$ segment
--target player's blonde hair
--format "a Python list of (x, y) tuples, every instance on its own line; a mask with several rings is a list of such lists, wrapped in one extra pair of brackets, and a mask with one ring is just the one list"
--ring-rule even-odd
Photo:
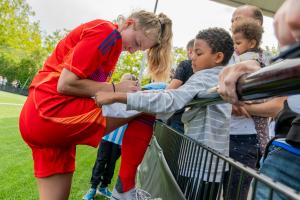
[(149, 67), (149, 74), (154, 81), (166, 81), (169, 77), (172, 61), (172, 39), (173, 35), (172, 30), (172, 22), (165, 14), (161, 13), (157, 15), (151, 12), (142, 10), (132, 13), (127, 19), (136, 19), (138, 23), (136, 27), (138, 29), (142, 29), (147, 37), (156, 41), (156, 44), (147, 51), (147, 56)]

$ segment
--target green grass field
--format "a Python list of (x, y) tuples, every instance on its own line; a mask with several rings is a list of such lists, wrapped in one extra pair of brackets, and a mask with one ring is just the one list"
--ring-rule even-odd
[[(33, 175), (33, 163), (31, 155), (31, 151), (27, 145), (23, 141), (19, 132), (18, 121), (19, 113), (27, 97), (22, 96), (0, 91), (0, 142), (1, 140), (0, 149), (0, 199), (3, 200), (34, 200), (38, 199), (38, 194), (35, 179)], [(76, 171), (74, 174), (70, 198), (68, 199), (75, 200), (81, 199), (90, 186), (89, 183), (92, 168), (96, 157), (97, 150), (98, 149), (86, 146), (77, 146), (76, 167)], [(112, 189), (116, 179), (117, 173), (116, 171), (110, 187)], [(106, 198), (98, 197), (94, 199), (100, 200)], [(119, 161), (116, 166), (117, 171), (119, 167)]]

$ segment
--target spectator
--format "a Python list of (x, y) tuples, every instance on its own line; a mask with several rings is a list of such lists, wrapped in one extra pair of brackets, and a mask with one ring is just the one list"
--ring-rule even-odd
[[(193, 74), (192, 63), (191, 59), (193, 51), (194, 42), (194, 38), (188, 42), (186, 48), (188, 59), (181, 62), (180, 63), (176, 69), (175, 74), (173, 78), (167, 88), (168, 89), (176, 89), (178, 88), (186, 82)], [(167, 124), (179, 132), (179, 133), (183, 133), (184, 131), (183, 122), (182, 124), (181, 118), (184, 111), (184, 109), (182, 109), (175, 112), (172, 117), (169, 118)]]
[[(300, 111), (296, 108), (294, 103), (286, 104), (286, 106), (295, 113), (295, 117), (290, 124), (286, 123), (280, 123), (280, 120), (277, 120), (275, 134), (282, 134), (286, 135), (286, 138), (280, 139), (276, 139), (272, 141), (266, 150), (266, 154), (262, 160), (261, 159), (262, 164), (260, 168), (260, 172), (270, 177), (276, 181), (280, 182), (298, 191), (300, 187), (299, 171), (300, 171), (300, 152), (298, 135), (299, 131), (299, 117)], [(289, 45), (294, 43), (300, 39), (299, 31), (300, 29), (300, 2), (297, 0), (286, 0), (276, 13), (274, 19), (275, 33), (281, 46)], [(236, 83), (238, 78), (245, 73), (250, 73), (259, 69), (259, 64), (255, 61), (245, 61), (223, 70), (219, 78), (219, 87), (218, 91), (224, 100), (228, 101), (234, 104), (240, 104), (237, 97), (236, 90)], [(261, 200), (266, 199), (270, 191), (270, 189), (263, 184), (259, 182), (256, 189), (253, 199)], [(272, 198), (276, 199), (286, 199), (275, 192)], [(288, 115), (286, 111), (282, 111), (278, 118), (283, 118)], [(280, 128), (286, 131), (279, 132)], [(287, 126), (287, 130), (283, 128)], [(292, 97), (288, 97), (289, 100)]]
[[(116, 102), (120, 102), (127, 103), (127, 108), (138, 110), (145, 112), (155, 113), (162, 118), (167, 118), (171, 116), (173, 112), (182, 108), (195, 97), (207, 97), (208, 93), (207, 90), (215, 85), (220, 71), (228, 62), (233, 52), (233, 43), (231, 37), (224, 29), (218, 28), (211, 28), (200, 31), (197, 35), (195, 39), (192, 60), (192, 65), (194, 74), (187, 82), (177, 89), (151, 92), (151, 91), (131, 93), (108, 93), (100, 92), (96, 94), (96, 101), (99, 106), (103, 104), (110, 104)], [(231, 109), (231, 105), (227, 104), (219, 104), (200, 107), (194, 106), (183, 114), (183, 121), (185, 125), (185, 135), (186, 135), (228, 156), (229, 136), (229, 125)], [(193, 163), (193, 166), (189, 165), (191, 168), (181, 169), (181, 173), (184, 177), (188, 172), (184, 170), (196, 170), (200, 173), (205, 173), (204, 178), (199, 184), (202, 189), (204, 185), (210, 187), (213, 176), (207, 173), (207, 166), (200, 168), (200, 163)], [(216, 169), (216, 182), (221, 182), (222, 163), (216, 167), (216, 160), (212, 158), (212, 169)], [(215, 200), (219, 184), (215, 183), (215, 190), (210, 198)], [(201, 192), (197, 195), (201, 198), (202, 190), (198, 190)], [(192, 179), (193, 177), (187, 177)], [(192, 180), (191, 183), (195, 182)]]
[[(252, 168), (255, 168), (258, 158), (258, 143), (257, 136), (260, 130), (260, 134), (267, 137), (266, 128), (269, 119), (250, 115), (241, 105), (240, 107), (233, 105), (233, 109), (231, 121), (230, 138), (230, 151), (229, 156), (234, 159)], [(237, 20), (233, 23), (231, 28), (235, 51), (233, 57), (236, 64), (244, 60), (257, 60), (263, 65), (265, 65), (261, 62), (262, 52), (259, 46), (261, 41), (263, 30), (261, 26), (256, 21), (251, 18), (245, 18)], [(239, 185), (239, 181), (241, 173), (236, 169), (231, 169), (231, 182), (228, 183), (229, 177), (229, 171), (225, 176), (224, 191), (227, 191), (227, 187), (230, 187), (227, 199), (236, 199), (236, 189)], [(243, 181), (240, 186), (241, 190), (240, 200), (246, 200), (252, 177), (245, 175)], [(251, 104), (252, 102), (247, 102)]]
[(0, 87), (2, 87), (3, 83), (3, 78), (4, 77), (0, 76)]
[(8, 81), (6, 77), (4, 77), (3, 82), (3, 86), (5, 87), (6, 86)]

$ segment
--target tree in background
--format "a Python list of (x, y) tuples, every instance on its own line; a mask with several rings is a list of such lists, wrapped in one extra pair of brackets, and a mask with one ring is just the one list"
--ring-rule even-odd
[(38, 22), (34, 22), (30, 20), (35, 14), (25, 0), (0, 0), (0, 75), (7, 77), (9, 83), (14, 80), (18, 80), (22, 87), (27, 87), (38, 70), (41, 68), (44, 61), (54, 48), (57, 42), (64, 36), (67, 31), (66, 30), (60, 31), (55, 31), (54, 33), (47, 35), (47, 34), (43, 37), (40, 30), (40, 26)]
[[(30, 54), (34, 51), (41, 49), (42, 41), (40, 30), (38, 22), (30, 22), (30, 17), (34, 16), (34, 13), (29, 6), (24, 0), (0, 0), (0, 8), (1, 12), (0, 17), (0, 46), (1, 54), (6, 54), (9, 56), (17, 58), (19, 56), (23, 57)], [(17, 54), (17, 56), (14, 55)]]
[[(41, 32), (39, 22), (35, 22), (31, 20), (35, 14), (25, 0), (0, 0), (0, 75), (7, 77), (9, 84), (14, 80), (18, 80), (23, 88), (29, 86), (33, 77), (42, 66), (44, 61), (48, 57), (55, 47), (60, 39), (64, 37), (68, 31), (66, 30), (58, 30), (50, 34), (44, 33)], [(119, 81), (123, 73), (131, 73), (138, 77), (142, 66), (144, 53), (142, 52), (137, 52), (133, 54), (122, 52), (114, 74), (113, 73), (112, 81)], [(174, 48), (174, 66), (177, 66), (178, 63), (186, 58), (186, 51), (182, 48)], [(142, 84), (148, 83), (150, 81), (150, 77), (143, 77)], [(145, 65), (147, 64), (145, 60)]]

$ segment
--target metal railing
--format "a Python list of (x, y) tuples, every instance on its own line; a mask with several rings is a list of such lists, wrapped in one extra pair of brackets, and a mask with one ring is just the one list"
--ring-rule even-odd
[(26, 96), (28, 96), (28, 89), (24, 89), (15, 87), (11, 85), (0, 85), (0, 91), (10, 92), (11, 93), (18, 94)]
[[(155, 127), (155, 136), (159, 145), (163, 151), (164, 156), (173, 175), (187, 200), (204, 199), (240, 199), (241, 195), (244, 195), (242, 185), (246, 179), (252, 179), (252, 187), (249, 191), (248, 195), (248, 199), (255, 199), (256, 190), (262, 184), (269, 189), (268, 199), (273, 199), (273, 195), (280, 195), (287, 199), (296, 200), (300, 200), (300, 193), (278, 182), (275, 182), (270, 178), (228, 157), (223, 155), (216, 151), (186, 136), (179, 133), (162, 122), (157, 121)], [(238, 179), (238, 188), (231, 188), (233, 178), (232, 175), (234, 171), (238, 171), (240, 173)]]
[[(300, 193), (278, 182), (275, 182), (270, 178), (228, 157), (223, 155), (212, 149), (188, 137), (177, 132), (161, 122), (157, 122), (155, 128), (155, 136), (162, 150), (169, 167), (183, 193), (188, 200), (201, 199), (241, 199), (241, 197), (249, 199), (254, 199), (258, 188), (263, 186), (268, 188), (268, 199), (273, 199), (274, 196), (279, 195), (287, 199), (300, 200)], [(252, 100), (266, 98), (276, 96), (283, 96), (300, 93), (300, 58), (280, 61), (279, 62), (260, 70), (255, 73), (242, 77), (237, 84), (237, 91), (238, 95), (241, 100)], [(201, 99), (195, 100), (186, 106), (203, 106), (224, 102), (215, 91), (211, 93), (211, 98)], [(242, 188), (245, 181), (252, 182), (252, 186), (248, 193), (248, 188)], [(239, 184), (237, 188), (232, 187), (234, 180)]]
[[(290, 59), (279, 62), (266, 67), (261, 69), (256, 72), (249, 75), (244, 76), (240, 78), (237, 84), (237, 94), (241, 100), (253, 100), (260, 99), (277, 96), (283, 96), (295, 94), (300, 94), (300, 57), (295, 59)], [(219, 103), (223, 102), (222, 98), (213, 90), (215, 92), (212, 92), (210, 98), (200, 99), (194, 100), (186, 106), (192, 106), (197, 105), (202, 106)]]

